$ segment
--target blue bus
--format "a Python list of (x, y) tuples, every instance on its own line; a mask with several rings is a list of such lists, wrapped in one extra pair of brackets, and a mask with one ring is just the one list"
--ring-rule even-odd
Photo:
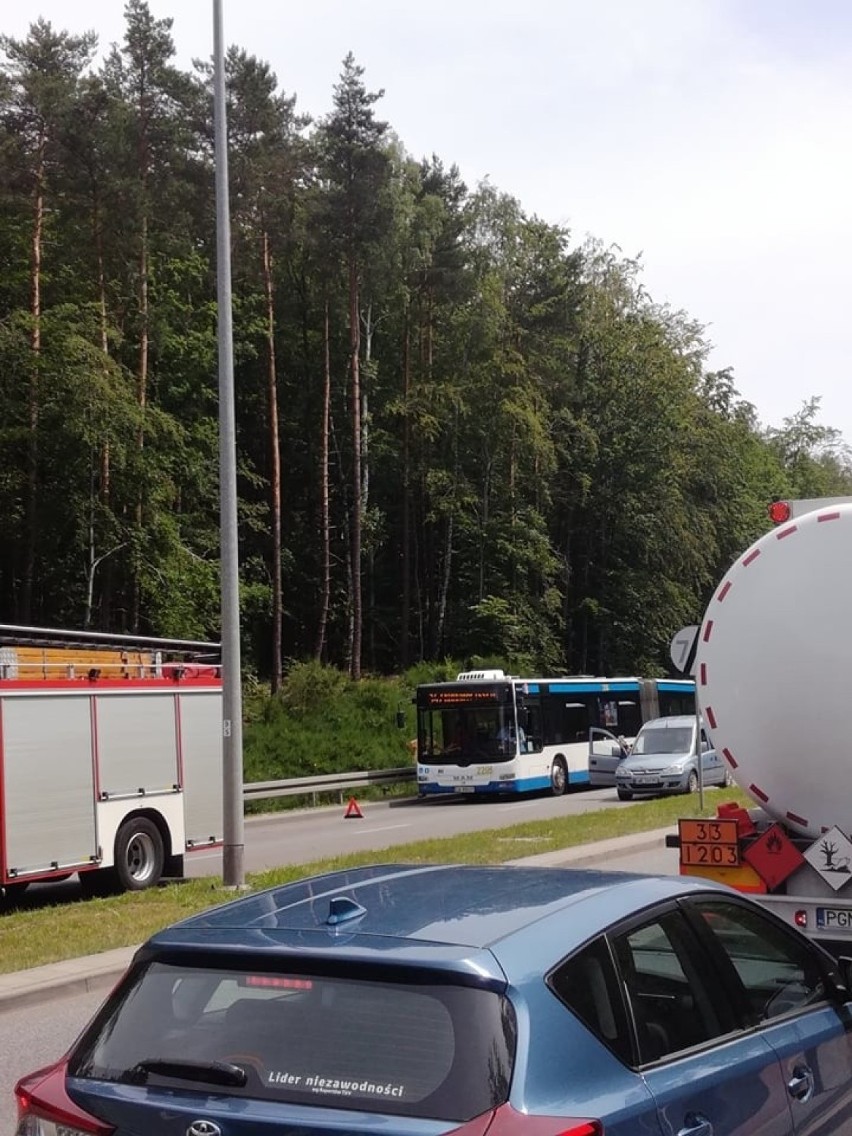
[(458, 794), (513, 794), (549, 788), (555, 796), (574, 786), (614, 786), (617, 761), (645, 721), (658, 717), (695, 713), (695, 688), (693, 680), (579, 677), (522, 678), (505, 675), (500, 669), (459, 673), (456, 681), (419, 685), (415, 697), (417, 712), (417, 780), (419, 796)]

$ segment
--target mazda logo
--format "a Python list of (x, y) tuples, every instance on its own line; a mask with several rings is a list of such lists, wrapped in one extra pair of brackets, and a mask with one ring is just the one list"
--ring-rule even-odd
[(221, 1128), (216, 1124), (206, 1120), (200, 1119), (195, 1121), (186, 1129), (186, 1136), (222, 1136)]

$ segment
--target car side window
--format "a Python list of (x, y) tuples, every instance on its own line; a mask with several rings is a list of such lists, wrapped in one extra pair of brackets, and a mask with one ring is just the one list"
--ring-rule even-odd
[(733, 1027), (733, 1016), (724, 994), (720, 998), (718, 990), (707, 985), (708, 961), (680, 911), (669, 911), (655, 919), (613, 937), (612, 942), (624, 989), (634, 1020), (641, 1062), (649, 1063), (705, 1043), (730, 1031)]
[(824, 974), (819, 958), (806, 942), (801, 941), (758, 911), (725, 901), (691, 901), (691, 907), (699, 912), (714, 941), (734, 970), (742, 986), (754, 1022), (762, 1022), (803, 1008), (826, 999)]
[(617, 977), (607, 944), (604, 939), (597, 939), (569, 959), (548, 977), (548, 984), (553, 991), (584, 1023), (606, 1045), (625, 1063), (630, 1064), (633, 1060), (631, 1035)]

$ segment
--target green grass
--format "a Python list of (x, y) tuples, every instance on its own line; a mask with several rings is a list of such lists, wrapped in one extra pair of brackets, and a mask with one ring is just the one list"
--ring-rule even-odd
[[(714, 815), (718, 802), (736, 799), (747, 804), (745, 796), (735, 789), (719, 790), (707, 790), (704, 811), (699, 813), (697, 799), (680, 797), (638, 802), (634, 805), (467, 834), (440, 840), (431, 840), (344, 856), (304, 865), (287, 866), (249, 876), (247, 883), (254, 889), (278, 885), (324, 871), (374, 863), (409, 862), (498, 863), (632, 833), (671, 826), (673, 832), (680, 816)], [(223, 888), (221, 878), (212, 877), (148, 891), (28, 910), (10, 910), (0, 916), (0, 974), (135, 944), (170, 923), (233, 897), (233, 893)]]

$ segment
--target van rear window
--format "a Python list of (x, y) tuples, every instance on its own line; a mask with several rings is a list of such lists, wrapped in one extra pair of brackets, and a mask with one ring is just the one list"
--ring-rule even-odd
[(347, 1108), (463, 1122), (499, 1105), (507, 1099), (515, 1042), (515, 1018), (509, 1001), (496, 993), (463, 986), (381, 981), (270, 972), (188, 968), (153, 962), (131, 980), (116, 1003), (107, 1004), (68, 1063), (70, 1076), (139, 1084), (139, 1069), (145, 1069), (143, 1082), (209, 1092), (194, 1069), (181, 1077), (180, 1062), (225, 1063), (245, 1071), (245, 1084), (217, 1086), (216, 1092), (292, 1104)]

